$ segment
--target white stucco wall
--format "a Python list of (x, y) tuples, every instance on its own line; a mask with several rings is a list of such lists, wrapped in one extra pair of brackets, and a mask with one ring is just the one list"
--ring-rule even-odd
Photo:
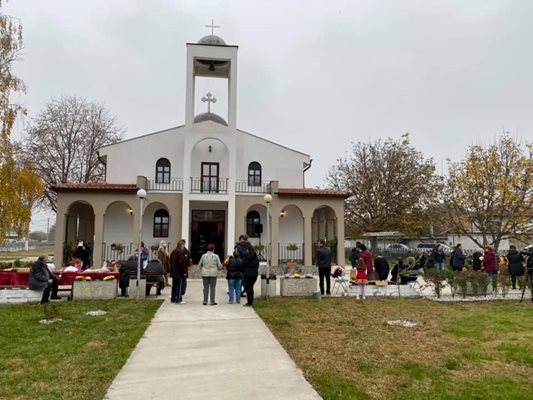
[(304, 183), (303, 174), (304, 163), (309, 163), (311, 158), (307, 155), (299, 152), (239, 130), (236, 131), (237, 140), (237, 163), (236, 180), (248, 180), (248, 166), (251, 162), (255, 161), (260, 163), (262, 167), (262, 177), (263, 181), (267, 182), (275, 180), (279, 181), (279, 186), (289, 188), (302, 188)]
[(279, 218), (279, 241), (281, 244), (286, 243), (291, 243), (302, 244), (304, 241), (304, 226), (303, 219), (301, 213), (299, 209), (293, 206), (288, 206), (283, 208), (287, 213), (285, 217), (281, 217), (277, 214), (275, 217)]
[(100, 156), (107, 156), (106, 181), (109, 183), (131, 183), (136, 182), (136, 176), (145, 176), (148, 178), (155, 178), (155, 169), (156, 163), (159, 158), (167, 158), (171, 164), (171, 178), (183, 178), (183, 163), (184, 127), (177, 127), (131, 139), (125, 141), (101, 148), (99, 151)]
[(107, 244), (118, 243), (125, 245), (130, 245), (132, 238), (134, 216), (129, 214), (130, 205), (124, 202), (115, 202), (108, 207), (105, 214), (103, 239)]

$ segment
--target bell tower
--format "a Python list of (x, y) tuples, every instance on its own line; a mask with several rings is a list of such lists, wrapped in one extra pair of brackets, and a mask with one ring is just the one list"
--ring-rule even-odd
[[(187, 67), (186, 90), (186, 108), (185, 123), (188, 128), (192, 128), (195, 123), (210, 120), (225, 125), (234, 130), (236, 126), (236, 112), (237, 64), (237, 56), (238, 46), (226, 45), (223, 39), (213, 34), (213, 29), (218, 27), (212, 24), (207, 26), (211, 28), (212, 33), (202, 38), (196, 43), (187, 43)], [(224, 83), (225, 93), (198, 93), (197, 86), (199, 78), (206, 78), (220, 80)], [(227, 122), (221, 117), (211, 111), (213, 102), (218, 100), (220, 103), (227, 104)], [(201, 100), (207, 103), (208, 113), (198, 113), (194, 105), (202, 104)], [(227, 99), (221, 97), (227, 94)]]

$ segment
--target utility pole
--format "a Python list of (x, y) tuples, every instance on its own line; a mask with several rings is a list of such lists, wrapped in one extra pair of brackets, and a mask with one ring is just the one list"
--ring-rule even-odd
[(47, 218), (47, 225), (46, 238), (47, 244), (49, 241), (49, 219), (51, 218)]

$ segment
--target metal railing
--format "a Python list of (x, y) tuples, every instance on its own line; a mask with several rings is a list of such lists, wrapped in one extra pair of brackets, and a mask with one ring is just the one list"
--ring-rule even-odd
[(217, 179), (215, 178), (191, 178), (191, 193), (228, 193), (228, 178)]
[(245, 180), (238, 180), (235, 184), (235, 189), (237, 193), (269, 193), (270, 191), (270, 183), (266, 182), (263, 182), (259, 185), (249, 185), (249, 181)]
[(147, 188), (146, 186), (147, 191), (166, 191), (179, 192), (183, 191), (183, 178), (173, 178), (166, 182), (157, 182), (155, 178), (146, 178)]
[(135, 249), (133, 243), (125, 244), (121, 244), (117, 247), (117, 243), (110, 244), (102, 243), (102, 260), (108, 261), (115, 260), (127, 260), (130, 256), (135, 255)]
[[(132, 256), (136, 256), (137, 249), (134, 247), (133, 243), (125, 244), (119, 244), (119, 248), (116, 247), (117, 243), (110, 244), (102, 243), (102, 250), (103, 260), (107, 261), (116, 260), (125, 260)], [(150, 260), (157, 257), (157, 243), (148, 248), (148, 260)], [(171, 242), (167, 242), (166, 245), (167, 253), (169, 253), (173, 250)]]
[(288, 250), (289, 243), (278, 243), (278, 256), (279, 262), (294, 261), (298, 263), (303, 264), (304, 260), (304, 243), (296, 243), (297, 249), (295, 250)]

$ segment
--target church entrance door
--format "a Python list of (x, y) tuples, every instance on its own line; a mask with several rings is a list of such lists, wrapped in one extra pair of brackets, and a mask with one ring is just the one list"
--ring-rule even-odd
[(225, 210), (192, 210), (191, 237), (191, 254), (194, 264), (198, 263), (202, 254), (207, 251), (207, 245), (211, 243), (215, 245), (215, 253), (217, 253), (223, 262), (225, 255)]

